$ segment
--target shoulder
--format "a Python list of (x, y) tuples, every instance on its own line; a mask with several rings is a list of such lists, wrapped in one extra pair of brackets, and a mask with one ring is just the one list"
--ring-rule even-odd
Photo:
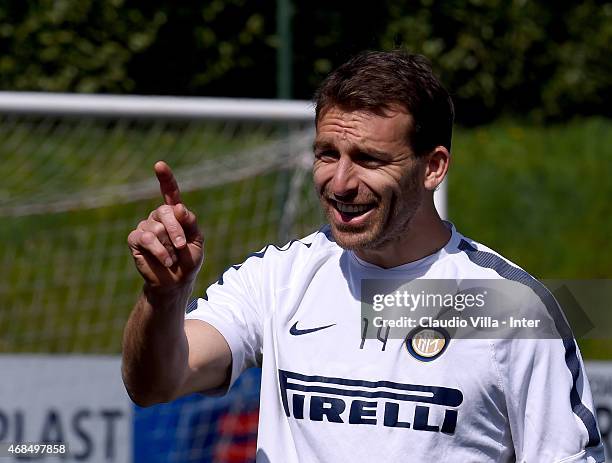
[(310, 259), (311, 256), (322, 254), (331, 254), (339, 250), (339, 248), (334, 241), (328, 226), (325, 226), (315, 232), (299, 239), (294, 239), (281, 246), (274, 244), (268, 244), (259, 251), (251, 254), (245, 259), (244, 264), (251, 262), (255, 262), (258, 258), (266, 264), (275, 263), (290, 265), (290, 262), (296, 261), (302, 263)]
[[(508, 259), (486, 246), (462, 235), (458, 242), (457, 247), (464, 259), (468, 260), (476, 277), (468, 278), (488, 278), (501, 279), (505, 281), (503, 285), (495, 284), (495, 290), (501, 299), (495, 300), (499, 307), (495, 312), (504, 315), (504, 307), (512, 312), (508, 313), (518, 318), (526, 317), (539, 322), (538, 329), (532, 333), (533, 330), (520, 329), (510, 337), (523, 338), (542, 338), (550, 340), (557, 338), (557, 342), (553, 341), (549, 344), (559, 346), (558, 340), (563, 340), (563, 343), (573, 343), (573, 333), (562, 308), (551, 291), (540, 281), (529, 273)], [(523, 341), (523, 346), (530, 344)]]
[[(544, 284), (543, 284), (521, 267), (501, 255), (490, 248), (466, 237), (461, 236), (458, 242), (457, 248), (469, 261), (473, 268), (480, 269), (485, 278), (499, 278), (513, 283), (505, 289), (510, 292), (510, 288), (522, 288), (539, 304), (547, 310), (549, 314), (555, 318), (561, 315), (557, 304), (553, 297)], [(513, 298), (518, 299), (519, 294), (514, 294)]]
[[(455, 260), (460, 261), (463, 271), (459, 273), (461, 278), (473, 280), (480, 285), (486, 286), (490, 285), (493, 291), (491, 296), (495, 310), (493, 312), (499, 316), (506, 315), (511, 315), (517, 318), (525, 317), (537, 319), (541, 322), (541, 329), (537, 330), (537, 335), (548, 338), (557, 337), (565, 339), (574, 337), (561, 308), (553, 295), (544, 284), (525, 270), (489, 247), (457, 233), (458, 237), (456, 243), (457, 256)], [(525, 337), (529, 331), (520, 331), (517, 337)], [(483, 285), (483, 280), (490, 280), (502, 280)]]
[(223, 272), (219, 281), (223, 281), (223, 277), (235, 273), (244, 275), (251, 274), (257, 279), (264, 277), (288, 275), (297, 269), (303, 270), (311, 266), (313, 262), (328, 258), (341, 250), (334, 241), (328, 226), (325, 226), (315, 232), (299, 239), (294, 239), (281, 246), (274, 244), (268, 244), (258, 251), (248, 255), (242, 263), (232, 265)]
[(452, 227), (452, 244), (449, 248), (449, 257), (451, 257), (451, 261), (458, 270), (459, 276), (466, 278), (471, 278), (494, 279), (501, 278), (516, 281), (519, 279), (523, 280), (534, 278), (518, 265), (489, 247), (457, 232), (452, 224), (448, 224)]
[[(313, 261), (327, 259), (339, 249), (327, 227), (323, 227), (315, 232), (300, 239), (294, 239), (281, 246), (274, 244), (269, 244), (257, 251), (250, 254), (240, 263), (231, 265), (221, 272), (217, 280), (208, 287), (201, 299), (207, 301), (211, 298), (225, 297), (229, 294), (248, 294), (251, 299), (270, 293), (287, 285), (295, 275), (303, 275), (308, 274), (308, 269), (314, 265)], [(196, 307), (195, 302), (189, 305), (188, 312)]]

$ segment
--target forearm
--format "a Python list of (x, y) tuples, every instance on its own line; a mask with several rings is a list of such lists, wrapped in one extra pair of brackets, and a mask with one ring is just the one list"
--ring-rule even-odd
[(173, 400), (181, 395), (214, 388), (226, 381), (232, 359), (229, 347), (223, 336), (208, 324), (201, 322), (196, 325), (184, 322), (184, 312), (196, 277), (203, 260), (203, 236), (198, 227), (196, 216), (182, 204), (178, 185), (170, 167), (161, 161), (155, 164), (155, 171), (165, 203), (153, 211), (130, 232), (127, 241), (137, 269), (146, 282), (144, 289), (128, 320), (123, 339), (123, 363), (122, 370), (125, 386), (132, 399), (139, 405), (146, 405)]
[(191, 290), (191, 286), (167, 292), (160, 292), (145, 286), (130, 316), (124, 333), (123, 344), (123, 361), (122, 370), (125, 386), (132, 399), (139, 405), (147, 405), (172, 400), (188, 375), (188, 344), (184, 328), (184, 312)]

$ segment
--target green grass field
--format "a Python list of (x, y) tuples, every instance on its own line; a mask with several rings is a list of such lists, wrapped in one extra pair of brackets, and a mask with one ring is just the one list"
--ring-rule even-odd
[(455, 137), (454, 156), (450, 177), (449, 202), (450, 217), (463, 232), (490, 246), (525, 268), (539, 278), (611, 278), (612, 249), (610, 242), (612, 231), (611, 199), (612, 195), (612, 121), (603, 119), (584, 119), (563, 125), (541, 128), (532, 128), (509, 122), (501, 122), (492, 126), (470, 130), (459, 130)]
[[(612, 120), (594, 118), (548, 127), (533, 127), (512, 121), (501, 121), (488, 127), (456, 130), (449, 186), (449, 216), (462, 233), (492, 247), (539, 278), (611, 278), (612, 246), (612, 218), (609, 213), (612, 190)], [(121, 331), (141, 283), (133, 267), (124, 241), (128, 233), (159, 201), (155, 199), (79, 211), (16, 218), (0, 217), (0, 260), (4, 269), (0, 282), (0, 352), (72, 352), (119, 353)], [(2, 125), (0, 132), (0, 174), (5, 181), (0, 188), (0, 205), (44, 198), (61, 194), (79, 195), (96, 188), (141, 180), (152, 175), (151, 166), (155, 159), (163, 158), (182, 169), (204, 157), (219, 157), (224, 152), (260, 145), (268, 136), (242, 136), (242, 131), (183, 127), (142, 127), (131, 125), (110, 130), (94, 123), (78, 123), (77, 137), (59, 128), (30, 126), (19, 121)], [(206, 236), (207, 257), (197, 292), (216, 279), (223, 269), (269, 242), (278, 242), (279, 194), (287, 178), (279, 171), (186, 194), (183, 200), (197, 212)], [(304, 185), (304, 207), (294, 233), (305, 234), (322, 222), (312, 200), (312, 187)], [(585, 358), (612, 358), (612, 341), (582, 341)]]
[[(455, 137), (454, 156), (449, 184), (449, 217), (463, 233), (493, 248), (540, 279), (579, 279), (612, 278), (612, 213), (612, 120), (593, 118), (576, 120), (566, 124), (547, 127), (530, 127), (510, 121), (501, 121), (491, 126), (469, 130), (459, 130)], [(586, 339), (580, 341), (584, 356), (593, 359), (612, 359), (612, 332), (609, 339)]]

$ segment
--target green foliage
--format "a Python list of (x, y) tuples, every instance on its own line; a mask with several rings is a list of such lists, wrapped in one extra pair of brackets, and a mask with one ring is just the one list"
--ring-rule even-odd
[(536, 127), (504, 120), (486, 127), (458, 130), (455, 137), (449, 181), (449, 204), (450, 218), (463, 233), (493, 248), (538, 278), (612, 278), (609, 262), (612, 261), (612, 248), (609, 244), (612, 228), (609, 200), (612, 196), (612, 182), (609, 175), (612, 170), (612, 123), (609, 119), (592, 118), (546, 127)]
[(209, 2), (169, 2), (165, 0), (153, 0), (142, 6), (150, 15), (162, 10), (168, 21), (159, 29), (155, 42), (128, 65), (128, 73), (137, 81), (136, 92), (147, 94), (170, 94), (220, 96), (274, 96), (274, 48), (272, 44), (275, 25), (274, 16), (274, 2), (250, 2), (246, 0), (213, 0)]
[[(485, 0), (384, 0), (375, 6), (343, 0), (335, 2), (293, 0), (294, 96), (308, 99), (325, 75), (352, 54), (365, 49), (388, 49), (400, 47), (427, 55), (456, 100), (458, 121), (467, 125), (486, 123), (505, 113), (520, 117), (527, 115), (533, 120), (566, 120), (577, 114), (611, 116), (612, 78), (612, 3), (594, 0), (549, 2)], [(276, 2), (237, 0), (213, 0), (205, 3), (157, 0), (141, 3), (128, 0), (99, 1), (89, 0), (39, 0), (27, 2), (12, 0), (0, 3), (0, 85), (1, 89), (254, 97), (274, 97), (276, 93), (276, 52), (280, 38), (276, 36)]]
[(381, 40), (383, 48), (399, 46), (427, 55), (458, 103), (458, 119), (468, 123), (478, 123), (505, 112), (521, 115), (530, 112), (537, 119), (555, 119), (571, 117), (575, 113), (590, 113), (611, 114), (608, 104), (611, 94), (612, 63), (609, 59), (612, 40), (612, 4), (593, 1), (579, 2), (545, 2), (482, 0), (467, 0), (447, 2), (419, 1), (394, 2), (390, 9), (390, 21)]
[(150, 46), (166, 17), (160, 11), (146, 17), (136, 8), (126, 6), (122, 0), (103, 2), (88, 0), (39, 0), (28, 2), (17, 1), (5, 2), (0, 7), (0, 85), (3, 89), (90, 92), (128, 92), (134, 89), (135, 82), (126, 72), (126, 66), (133, 56)]

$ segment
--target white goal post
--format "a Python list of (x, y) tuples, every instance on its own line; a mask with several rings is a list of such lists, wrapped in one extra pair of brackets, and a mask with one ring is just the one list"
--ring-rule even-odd
[(128, 117), (142, 118), (219, 119), (312, 122), (314, 118), (314, 108), (312, 102), (301, 100), (281, 100), (191, 97), (116, 95), (22, 92), (12, 92), (0, 91), (0, 113), (33, 114), (69, 116), (90, 116), (123, 118)]

